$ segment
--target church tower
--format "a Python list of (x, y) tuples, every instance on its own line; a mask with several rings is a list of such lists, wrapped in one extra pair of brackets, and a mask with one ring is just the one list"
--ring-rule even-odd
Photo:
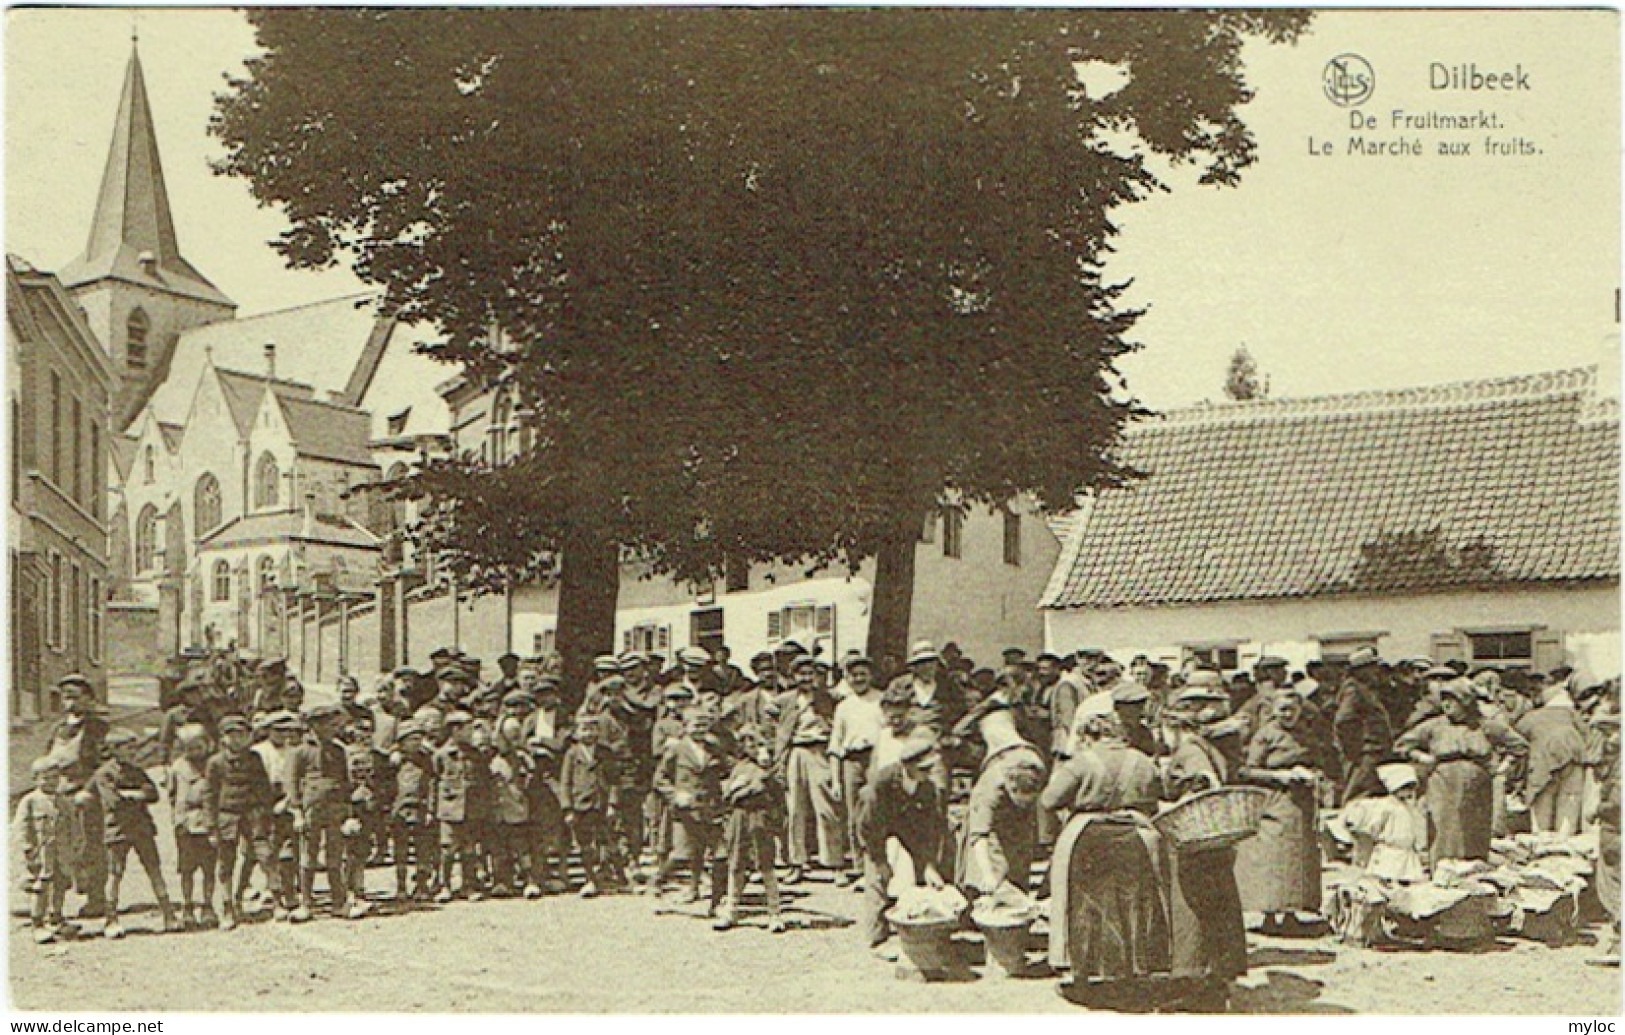
[(233, 318), (237, 305), (187, 262), (180, 253), (163, 175), (139, 54), (133, 45), (89, 239), (83, 254), (60, 271), (60, 279), (84, 311), (89, 324), (110, 353), (114, 374), (111, 425), (120, 432), (130, 424), (165, 377), (178, 336), (185, 329)]

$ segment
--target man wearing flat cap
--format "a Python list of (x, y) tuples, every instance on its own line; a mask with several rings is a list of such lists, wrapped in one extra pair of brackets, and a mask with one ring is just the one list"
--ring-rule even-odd
[(789, 704), (780, 717), (776, 738), (776, 775), (783, 781), (786, 791), (788, 860), (791, 870), (783, 883), (796, 884), (814, 858), (809, 842), (809, 833), (816, 833), (817, 861), (823, 868), (835, 871), (841, 867), (846, 857), (846, 835), (844, 817), (837, 788), (838, 775), (831, 766), (828, 752), (836, 703), (820, 679), (815, 659), (803, 654), (793, 663), (792, 672), (795, 683)]
[(492, 683), (489, 688), (499, 701), (509, 692), (519, 687), (519, 677), (520, 659), (518, 655), (510, 651), (503, 654), (497, 659), (497, 665), (500, 673), (499, 678)]
[(62, 713), (46, 741), (45, 754), (61, 763), (63, 801), (70, 802), (71, 826), (79, 835), (69, 839), (68, 866), (75, 889), (87, 899), (79, 915), (86, 918), (102, 916), (105, 912), (106, 856), (102, 839), (103, 813), (99, 798), (90, 790), (90, 782), (100, 764), (110, 725), (99, 712), (91, 684), (85, 677), (76, 673), (62, 677), (57, 684)]
[(253, 711), (258, 712), (269, 712), (279, 710), (283, 705), (283, 693), (287, 675), (285, 660), (279, 657), (269, 657), (259, 663), (257, 674), (257, 682), (253, 697)]
[(946, 795), (928, 775), (938, 754), (937, 737), (927, 729), (917, 729), (907, 734), (897, 747), (897, 759), (882, 765), (860, 797), (860, 828), (864, 861), (864, 900), (861, 921), (869, 947), (887, 959), (896, 957), (880, 950), (890, 935), (884, 916), (894, 875), (893, 860), (906, 865), (910, 884), (942, 887), (945, 883), (939, 870), (946, 865), (948, 840)]
[(1359, 647), (1350, 655), (1347, 664), (1347, 678), (1340, 690), (1333, 721), (1333, 732), (1344, 762), (1344, 771), (1340, 797), (1341, 805), (1383, 791), (1376, 772), (1377, 766), (1389, 760), (1393, 749), (1394, 738), (1387, 712), (1380, 699), (1378, 689), (1383, 678), (1380, 658), (1373, 647)]

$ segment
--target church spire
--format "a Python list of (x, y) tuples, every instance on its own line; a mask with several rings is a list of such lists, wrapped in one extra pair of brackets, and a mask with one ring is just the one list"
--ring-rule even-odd
[(71, 287), (108, 277), (144, 284), (173, 293), (231, 305), (230, 300), (182, 257), (173, 222), (136, 37), (132, 29), (132, 47), (94, 217), (84, 254), (62, 271), (63, 282)]

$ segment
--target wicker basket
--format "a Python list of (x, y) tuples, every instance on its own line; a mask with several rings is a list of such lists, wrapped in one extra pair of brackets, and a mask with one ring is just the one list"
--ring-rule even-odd
[(1225, 787), (1200, 793), (1182, 802), (1156, 817), (1152, 822), (1159, 832), (1170, 839), (1178, 850), (1185, 852), (1211, 850), (1232, 846), (1256, 834), (1264, 805), (1271, 793), (1265, 789), (1253, 787)]
[(912, 922), (889, 917), (898, 935), (903, 954), (918, 971), (929, 979), (940, 975), (957, 974), (966, 969), (964, 961), (951, 937), (960, 928), (958, 919)]

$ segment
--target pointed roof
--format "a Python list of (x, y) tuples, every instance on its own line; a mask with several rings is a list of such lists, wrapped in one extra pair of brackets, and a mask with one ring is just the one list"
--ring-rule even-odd
[[(61, 280), (70, 288), (109, 277), (232, 307), (234, 303), (182, 257), (176, 236), (138, 51), (132, 47), (97, 205), (85, 252), (61, 271)], [(150, 254), (153, 262), (142, 264), (142, 254)]]

